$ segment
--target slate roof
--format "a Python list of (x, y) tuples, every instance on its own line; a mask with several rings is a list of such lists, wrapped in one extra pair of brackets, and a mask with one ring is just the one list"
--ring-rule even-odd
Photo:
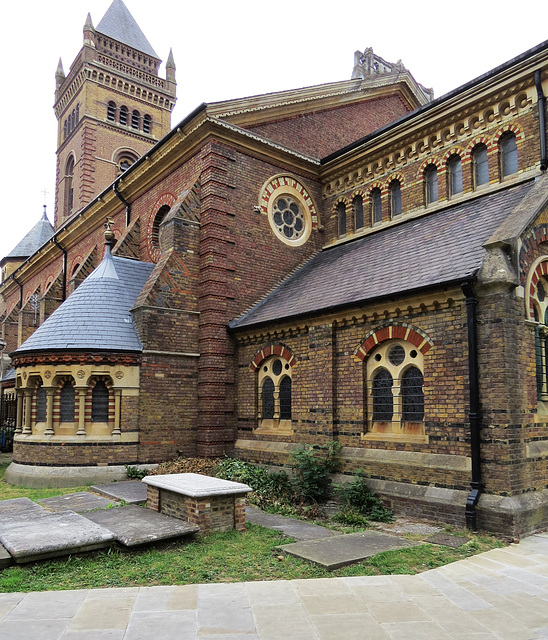
[(44, 207), (43, 215), (39, 221), (25, 236), (10, 253), (5, 256), (4, 259), (22, 259), (27, 258), (32, 255), (55, 234), (54, 228), (49, 221)]
[(105, 257), (100, 264), (62, 304), (16, 351), (17, 355), (33, 352), (68, 350), (116, 351), (133, 352), (142, 350), (142, 346), (130, 312), (155, 265), (111, 255), (108, 249)]
[(114, 39), (158, 59), (158, 55), (155, 52), (133, 17), (122, 0), (114, 0), (97, 26), (96, 31)]
[(482, 245), (534, 186), (531, 182), (445, 209), (322, 251), (318, 253), (245, 314), (230, 323), (230, 327), (236, 329), (312, 313), (466, 279), (474, 275), (482, 264), (485, 251)]

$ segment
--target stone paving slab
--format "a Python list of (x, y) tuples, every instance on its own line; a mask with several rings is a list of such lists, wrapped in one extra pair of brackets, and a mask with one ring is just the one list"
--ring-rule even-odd
[(0, 569), (6, 568), (12, 564), (13, 564), (13, 560), (7, 550), (0, 543)]
[(128, 504), (135, 504), (145, 502), (147, 498), (147, 486), (139, 480), (127, 481), (91, 486), (90, 490), (106, 497), (122, 501)]
[(177, 538), (199, 532), (199, 527), (182, 520), (170, 517), (149, 509), (142, 508), (135, 505), (130, 505), (123, 507), (84, 513), (85, 518), (111, 531), (119, 542), (125, 546), (131, 547), (162, 540)]
[(424, 542), (426, 542), (438, 545), (447, 546), (453, 548), (457, 548), (469, 542), (470, 538), (461, 536), (450, 535), (448, 534), (438, 533), (424, 539)]
[(114, 534), (106, 529), (71, 511), (52, 513), (43, 510), (46, 514), (24, 520), (12, 520), (0, 529), (0, 541), (17, 563), (23, 563), (75, 553), (85, 552), (109, 546), (114, 540)]
[(305, 559), (329, 570), (333, 570), (351, 564), (359, 562), (366, 558), (385, 551), (412, 547), (423, 544), (399, 537), (370, 530), (356, 533), (315, 540), (303, 541), (278, 547), (284, 552), (297, 557)]
[(8, 531), (15, 526), (23, 525), (28, 526), (29, 523), (47, 516), (51, 514), (45, 508), (38, 504), (27, 498), (17, 498), (0, 501), (0, 536), (3, 531)]
[(296, 519), (275, 514), (269, 514), (257, 508), (248, 505), (246, 508), (246, 521), (272, 529), (282, 531), (285, 535), (296, 539), (302, 541), (325, 538), (333, 536), (334, 532), (324, 527)]
[(57, 496), (40, 500), (39, 503), (46, 507), (49, 511), (56, 512), (71, 510), (79, 513), (96, 509), (106, 509), (112, 504), (117, 505), (119, 501), (114, 501), (111, 499), (88, 492), (79, 492), (75, 493)]

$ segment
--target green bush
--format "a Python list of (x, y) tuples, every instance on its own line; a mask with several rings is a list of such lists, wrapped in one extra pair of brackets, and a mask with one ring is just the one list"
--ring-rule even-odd
[[(336, 491), (342, 501), (343, 505), (339, 517), (351, 520), (356, 514), (374, 521), (383, 522), (391, 522), (393, 519), (393, 512), (382, 504), (381, 500), (371, 491), (363, 477), (357, 477), (350, 483), (337, 486)], [(354, 524), (346, 520), (344, 521), (348, 524)]]
[(236, 459), (227, 458), (218, 465), (216, 472), (217, 477), (244, 483), (248, 485), (253, 489), (253, 493), (250, 497), (250, 501), (260, 507), (266, 507), (274, 505), (286, 505), (293, 501), (293, 492), (290, 480), (285, 471), (274, 472), (262, 467)]
[(333, 440), (327, 444), (313, 447), (309, 446), (302, 446), (293, 453), (292, 460), (295, 470), (295, 477), (294, 481), (295, 491), (299, 500), (306, 503), (326, 500), (330, 496), (331, 480), (331, 474), (340, 468), (340, 462), (338, 454), (342, 446)]
[(125, 465), (127, 477), (131, 479), (141, 480), (148, 475), (148, 472), (140, 469), (134, 466)]

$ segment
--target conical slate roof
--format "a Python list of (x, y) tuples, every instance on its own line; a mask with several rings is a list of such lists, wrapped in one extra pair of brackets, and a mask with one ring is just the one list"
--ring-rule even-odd
[(55, 234), (54, 228), (48, 220), (45, 205), (42, 217), (39, 221), (4, 259), (25, 259), (32, 255)]
[(159, 59), (152, 47), (122, 0), (114, 0), (97, 26), (96, 31), (156, 58)]
[(124, 258), (111, 256), (108, 246), (105, 256), (100, 264), (44, 323), (16, 350), (15, 355), (21, 355), (31, 352), (37, 352), (67, 350), (73, 351), (77, 350), (138, 352), (143, 349), (130, 311), (155, 265)]

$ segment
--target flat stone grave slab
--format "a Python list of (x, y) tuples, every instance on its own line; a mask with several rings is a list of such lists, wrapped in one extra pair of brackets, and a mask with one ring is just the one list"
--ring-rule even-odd
[(282, 551), (291, 555), (305, 559), (329, 570), (333, 570), (351, 564), (357, 563), (364, 559), (385, 551), (412, 547), (423, 543), (414, 542), (403, 538), (375, 531), (365, 531), (356, 533), (331, 537), (318, 540), (305, 541), (279, 546)]
[(111, 531), (119, 542), (127, 547), (131, 547), (148, 543), (177, 538), (199, 532), (199, 527), (182, 520), (170, 517), (151, 510), (133, 505), (122, 507), (85, 513), (84, 517), (97, 524)]
[(43, 507), (28, 498), (17, 498), (0, 501), (0, 532), (11, 529), (12, 527), (24, 524), (28, 526), (28, 522), (49, 516), (49, 512)]
[(168, 474), (144, 477), (142, 482), (148, 485), (194, 498), (203, 498), (211, 496), (246, 494), (252, 491), (251, 487), (245, 484), (226, 480), (194, 473), (183, 473), (179, 474)]
[(125, 481), (91, 486), (90, 489), (95, 492), (104, 496), (118, 500), (123, 501), (128, 504), (134, 504), (146, 502), (147, 496), (147, 486), (139, 480)]
[(424, 539), (424, 542), (455, 548), (457, 548), (469, 542), (470, 538), (461, 536), (450, 535), (448, 534), (439, 533), (428, 537)]
[(292, 518), (275, 514), (269, 514), (255, 507), (246, 506), (246, 520), (251, 523), (260, 525), (274, 530), (278, 530), (290, 537), (300, 540), (311, 540), (335, 536), (334, 532), (324, 527)]
[(50, 511), (55, 512), (70, 510), (77, 512), (81, 512), (90, 511), (96, 509), (106, 509), (110, 504), (118, 505), (120, 502), (88, 492), (79, 492), (77, 493), (69, 494), (57, 496), (40, 500), (39, 502)]
[(5, 548), (0, 543), (0, 569), (6, 568), (12, 564), (13, 564), (13, 560), (11, 556)]
[(45, 559), (58, 556), (90, 551), (109, 546), (116, 539), (112, 532), (90, 521), (77, 513), (70, 511), (51, 513), (43, 509), (46, 515), (30, 516), (25, 520), (12, 520), (8, 526), (2, 526), (0, 533), (0, 541), (17, 563), (22, 563)]

